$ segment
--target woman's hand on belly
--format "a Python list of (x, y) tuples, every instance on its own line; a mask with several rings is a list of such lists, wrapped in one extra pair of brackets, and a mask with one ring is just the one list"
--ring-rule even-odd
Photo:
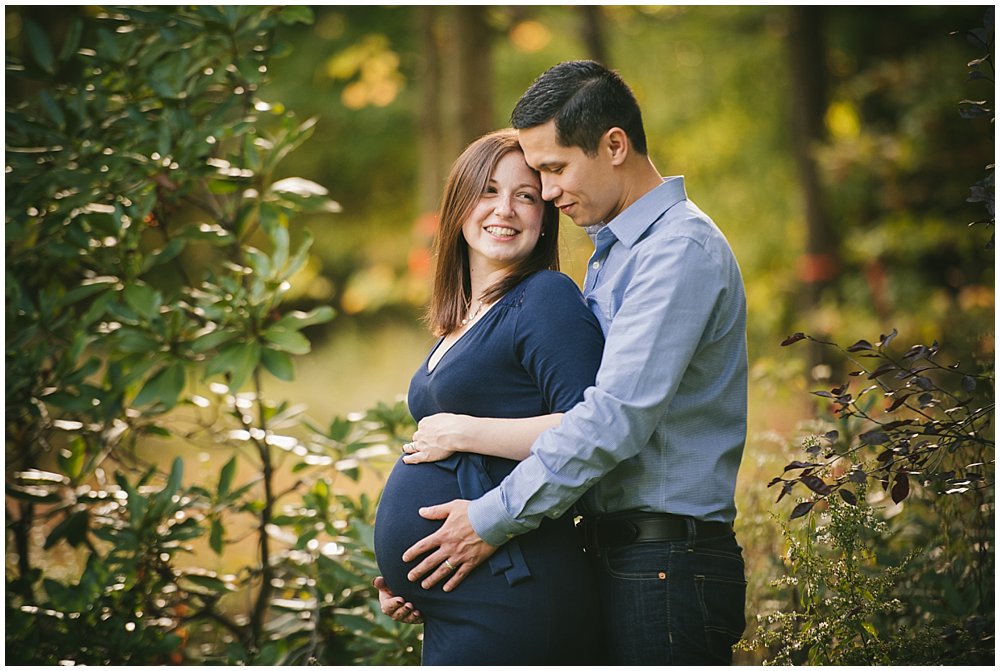
[(411, 441), (403, 446), (404, 455), (403, 461), (408, 464), (427, 463), (446, 459), (456, 452), (460, 452), (464, 434), (464, 420), (469, 418), (465, 416), (448, 413), (438, 413), (421, 419)]
[(401, 597), (394, 595), (380, 575), (374, 579), (373, 585), (378, 591), (380, 607), (381, 611), (395, 621), (410, 624), (419, 624), (423, 622), (422, 614), (410, 603)]

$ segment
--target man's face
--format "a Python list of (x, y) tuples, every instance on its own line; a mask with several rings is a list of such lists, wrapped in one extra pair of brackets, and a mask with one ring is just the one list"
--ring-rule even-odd
[(609, 221), (621, 210), (621, 195), (616, 187), (617, 183), (609, 153), (605, 150), (603, 137), (596, 156), (589, 156), (579, 147), (567, 147), (559, 145), (554, 120), (545, 124), (530, 128), (518, 130), (519, 141), (528, 164), (540, 173), (542, 185), (542, 198), (553, 203), (577, 225), (583, 227)]

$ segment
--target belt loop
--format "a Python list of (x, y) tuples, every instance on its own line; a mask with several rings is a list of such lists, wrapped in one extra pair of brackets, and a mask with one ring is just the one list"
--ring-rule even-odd
[(689, 516), (684, 518), (687, 528), (687, 548), (690, 553), (694, 550), (695, 541), (697, 540), (697, 527), (696, 520), (692, 517)]

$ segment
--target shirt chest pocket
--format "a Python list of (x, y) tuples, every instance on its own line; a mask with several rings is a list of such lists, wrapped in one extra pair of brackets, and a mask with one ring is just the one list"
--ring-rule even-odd
[(599, 292), (595, 292), (587, 296), (587, 302), (589, 310), (597, 317), (603, 333), (606, 336), (619, 306), (612, 295), (608, 294), (604, 295)]

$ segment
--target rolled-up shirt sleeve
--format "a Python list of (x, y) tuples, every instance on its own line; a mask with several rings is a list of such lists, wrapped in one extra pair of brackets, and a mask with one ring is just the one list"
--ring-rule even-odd
[(538, 526), (543, 518), (561, 516), (595, 483), (624, 461), (636, 456), (647, 444), (671, 404), (698, 349), (711, 339), (715, 307), (727, 290), (726, 270), (698, 238), (675, 236), (637, 247), (628, 258), (628, 281), (610, 304), (596, 306), (610, 325), (596, 385), (585, 392), (584, 400), (567, 413), (559, 426), (540, 435), (528, 456), (499, 486), (470, 504), (469, 514), (473, 527), (482, 538), (494, 546)]

